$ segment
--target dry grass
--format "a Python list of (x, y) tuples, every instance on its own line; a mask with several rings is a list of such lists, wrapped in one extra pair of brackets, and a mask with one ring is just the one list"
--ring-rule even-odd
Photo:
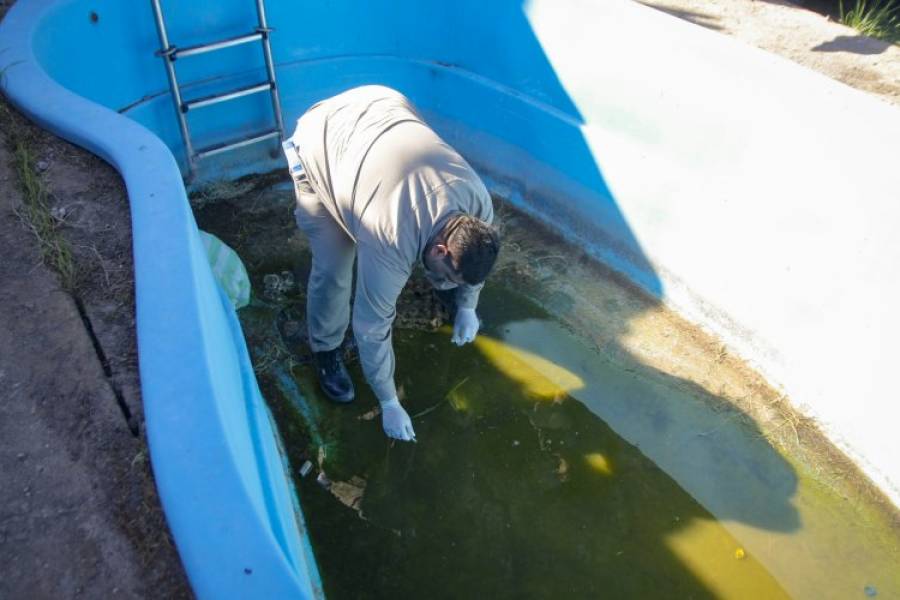
[(0, 115), (15, 162), (15, 170), (23, 197), (23, 203), (14, 210), (22, 223), (35, 237), (38, 242), (42, 262), (58, 274), (62, 287), (67, 291), (72, 292), (76, 289), (78, 281), (78, 271), (70, 245), (61, 234), (59, 230), (62, 220), (54, 216), (49, 207), (47, 189), (37, 169), (31, 140), (15, 122), (7, 106), (3, 105)]

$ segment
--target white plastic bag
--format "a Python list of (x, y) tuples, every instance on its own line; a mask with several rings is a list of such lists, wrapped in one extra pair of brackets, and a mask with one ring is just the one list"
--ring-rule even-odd
[(247, 272), (241, 260), (235, 251), (214, 235), (200, 230), (200, 235), (215, 279), (234, 305), (235, 309), (241, 308), (249, 303), (251, 286)]

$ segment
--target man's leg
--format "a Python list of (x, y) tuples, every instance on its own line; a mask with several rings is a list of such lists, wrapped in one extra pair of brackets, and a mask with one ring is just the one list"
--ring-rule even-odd
[(308, 238), (313, 257), (307, 292), (307, 318), (310, 346), (315, 355), (321, 384), (325, 392), (334, 400), (344, 402), (352, 400), (353, 396), (352, 384), (340, 361), (339, 350), (349, 324), (353, 261), (355, 256), (355, 244), (341, 228), (322, 204), (302, 174), (295, 182), (297, 205), (295, 216), (298, 226)]

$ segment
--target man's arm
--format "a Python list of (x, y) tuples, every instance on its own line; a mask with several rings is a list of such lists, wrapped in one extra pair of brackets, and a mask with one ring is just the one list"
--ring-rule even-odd
[(460, 346), (474, 341), (480, 327), (480, 322), (476, 313), (479, 296), (484, 283), (476, 285), (458, 285), (455, 296), (457, 305), (457, 312), (454, 322), (451, 340), (454, 344)]
[(396, 315), (396, 301), (409, 276), (409, 269), (404, 270), (387, 259), (381, 251), (362, 247), (357, 250), (357, 284), (353, 313), (353, 327), (363, 371), (381, 406), (383, 428), (388, 437), (408, 441), (415, 441), (415, 436), (410, 418), (399, 402), (394, 380), (395, 360), (392, 344), (392, 325)]
[(455, 296), (457, 307), (460, 309), (473, 309), (477, 308), (480, 293), (485, 283), (481, 283), (476, 285), (471, 285), (463, 284), (458, 286), (456, 290)]
[(394, 380), (395, 359), (392, 344), (392, 325), (396, 315), (396, 301), (409, 276), (409, 271), (404, 271), (384, 258), (377, 249), (359, 247), (357, 255), (357, 277), (353, 316), (353, 328), (365, 377), (379, 401), (384, 402), (396, 396)]

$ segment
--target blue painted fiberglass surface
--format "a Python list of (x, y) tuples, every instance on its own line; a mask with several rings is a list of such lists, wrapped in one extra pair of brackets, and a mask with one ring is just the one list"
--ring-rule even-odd
[[(194, 591), (202, 598), (315, 597), (322, 593), (314, 558), (271, 419), (259, 391), (235, 313), (214, 283), (181, 180), (186, 160), (159, 48), (150, 2), (20, 0), (0, 25), (0, 45), (7, 68), (3, 91), (21, 109), (54, 132), (99, 154), (121, 172), (129, 192), (133, 224), (140, 370), (152, 464), (165, 511)], [(582, 131), (584, 119), (560, 82), (529, 21), (522, 1), (446, 2), (399, 1), (304, 3), (269, 0), (267, 4), (287, 134), (303, 111), (318, 100), (356, 85), (381, 82), (408, 94), (440, 134), (467, 157), (495, 190), (507, 190), (510, 199), (558, 227), (651, 293), (662, 295), (661, 285), (616, 204)], [(257, 16), (250, 0), (180, 3), (163, 1), (171, 43), (186, 46), (250, 31)], [(255, 44), (177, 60), (176, 69), (188, 99), (264, 78), (261, 49)], [(273, 113), (268, 98), (261, 94), (188, 115), (198, 146), (268, 127)], [(200, 181), (284, 167), (275, 144), (251, 146), (202, 165)]]

